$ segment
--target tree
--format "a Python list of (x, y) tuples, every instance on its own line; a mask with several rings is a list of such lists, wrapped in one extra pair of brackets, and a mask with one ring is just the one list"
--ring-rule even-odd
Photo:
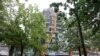
[(4, 10), (2, 0), (0, 0), (0, 41), (4, 40), (3, 39), (2, 32), (4, 30), (1, 29), (2, 27), (3, 22), (4, 24), (3, 19), (4, 21), (3, 14), (4, 11), (2, 10)]
[[(25, 31), (24, 32), (26, 32), (26, 35), (27, 35), (29, 42), (29, 47), (31, 47), (33, 50), (34, 51), (34, 55), (40, 55), (41, 53), (42, 46), (44, 43), (47, 36), (46, 36), (46, 33), (45, 33), (46, 31), (45, 31), (45, 27), (46, 25), (45, 25), (45, 20), (44, 20), (44, 17), (42, 13), (38, 11), (38, 8), (36, 7), (35, 6), (33, 7), (32, 5), (29, 6), (29, 9), (28, 8), (24, 11), (24, 9), (22, 9), (23, 6), (22, 7), (20, 7), (21, 10), (20, 10), (20, 13), (19, 16), (21, 16), (21, 17), (23, 16), (23, 18), (22, 18), (22, 24), (23, 24), (24, 28)], [(26, 12), (24, 13), (24, 12)], [(22, 13), (22, 14), (21, 14)]]
[[(75, 3), (75, 1), (69, 1), (69, 2), (72, 2), (74, 4), (75, 8), (74, 9), (72, 9), (72, 11), (75, 14), (76, 17), (78, 22), (79, 30), (80, 31), (81, 40), (82, 42), (81, 43), (83, 43), (82, 46), (83, 46), (84, 55), (87, 56), (87, 54), (86, 54), (86, 50), (85, 50), (84, 41), (81, 33), (82, 33), (82, 29), (83, 29), (84, 32), (85, 30), (91, 29), (90, 27), (94, 25), (91, 24), (92, 20), (94, 19), (98, 12), (99, 12), (98, 8), (96, 6), (100, 6), (97, 4), (95, 2), (97, 1), (94, 1), (94, 0), (91, 1), (91, 4), (89, 3), (90, 1), (85, 1), (85, 0), (82, 1), (80, 0), (79, 3)], [(93, 7), (91, 8), (90, 7), (87, 7), (93, 5), (95, 9), (93, 11), (91, 11), (93, 9)], [(85, 8), (82, 10), (82, 8)], [(87, 24), (87, 22), (90, 24)], [(88, 9), (87, 11), (86, 9)], [(83, 12), (84, 10), (85, 12)], [(93, 16), (92, 18), (91, 16)], [(82, 17), (84, 17), (83, 19)], [(95, 5), (97, 5), (95, 6)], [(85, 13), (83, 14), (83, 13)], [(89, 19), (87, 20), (87, 19)], [(83, 24), (81, 25), (81, 24)], [(77, 1), (76, 2), (77, 2)], [(99, 1), (98, 1), (99, 2)], [(88, 4), (87, 4), (88, 3)], [(90, 10), (89, 10), (90, 9)], [(81, 12), (82, 12), (82, 13)], [(86, 17), (85, 16), (86, 16)], [(84, 20), (85, 20), (85, 21)], [(83, 27), (83, 28), (82, 28)]]
[[(84, 51), (84, 54), (85, 56), (88, 56), (86, 55), (85, 47), (84, 47), (84, 40), (82, 35), (83, 35), (82, 32), (87, 31), (87, 30), (92, 29), (93, 31), (95, 31), (94, 33), (98, 31), (95, 31), (95, 30), (100, 30), (98, 29), (99, 26), (98, 23), (96, 23), (97, 26), (96, 27), (92, 27), (93, 25), (96, 25), (93, 23), (93, 21), (96, 16), (98, 14), (99, 11), (99, 7), (100, 5), (99, 5), (99, 2), (100, 2), (99, 0), (96, 0), (96, 1), (94, 0), (89, 1), (89, 0), (79, 0), (78, 2), (77, 0), (67, 0), (67, 3), (64, 4), (64, 6), (66, 9), (67, 7), (70, 8), (70, 15), (72, 15), (73, 16), (74, 15), (76, 17), (77, 24), (79, 29), (79, 33), (81, 38), (81, 43)], [(73, 5), (74, 8), (71, 8), (69, 4)], [(91, 33), (89, 37), (91, 36)], [(88, 41), (90, 38), (88, 38)], [(99, 20), (96, 20), (99, 21)], [(96, 29), (94, 30), (94, 29)]]
[[(23, 19), (18, 15), (22, 15), (23, 18), (23, 16), (20, 12), (20, 9), (22, 11), (20, 8), (18, 12), (19, 12), (18, 14), (17, 12), (12, 6), (12, 5), (7, 4), (12, 7), (5, 7), (7, 6), (5, 5), (4, 4), (4, 8), (6, 11), (6, 15), (2, 15), (5, 16), (5, 20), (3, 20), (4, 23), (3, 24), (4, 30), (2, 27), (3, 31), (2, 34), (3, 32), (3, 36), (4, 40), (3, 41), (9, 46), (10, 46), (9, 52), (9, 56), (12, 56), (14, 51), (14, 48), (20, 48), (21, 50), (21, 56), (23, 55), (23, 50), (26, 45), (27, 41), (27, 37), (26, 34), (22, 28), (21, 26), (20, 28), (21, 23), (22, 23), (21, 19)], [(7, 9), (8, 8), (11, 10), (9, 12)], [(24, 8), (22, 7), (22, 9), (26, 9)], [(18, 6), (20, 7), (23, 5)], [(23, 11), (22, 13), (24, 13)], [(21, 33), (21, 34), (20, 35), (20, 33)]]
[[(28, 44), (27, 40), (28, 42), (27, 36), (25, 31), (24, 33), (24, 28), (23, 30), (21, 26), (20, 28), (21, 23), (22, 23), (21, 19), (23, 19), (20, 17), (25, 17), (20, 13), (20, 9), (22, 11), (20, 8), (17, 15), (17, 13), (11, 6), (10, 10), (11, 8), (11, 11), (6, 11), (10, 14), (4, 17), (8, 17), (4, 19), (7, 19), (5, 21), (6, 25), (4, 25), (5, 27), (5, 29), (3, 33), (4, 35), (4, 42), (9, 45), (7, 46), (10, 46), (9, 55), (10, 56), (12, 56), (14, 51), (14, 48), (20, 48), (21, 52), (21, 56), (23, 56), (23, 51), (26, 45), (27, 42)], [(19, 7), (22, 6), (21, 4)], [(22, 9), (24, 10), (23, 6)], [(21, 12), (24, 13), (26, 12)], [(19, 17), (19, 15), (20, 15), (20, 16)], [(14, 16), (14, 17), (13, 18), (13, 16)]]
[[(12, 56), (14, 51), (14, 48), (16, 48), (20, 50), (21, 52), (21, 56), (23, 56), (24, 48), (27, 46), (33, 48), (33, 49), (35, 53), (34, 55), (36, 55), (40, 54), (42, 47), (43, 43), (44, 44), (46, 37), (47, 37), (45, 31), (46, 33), (45, 28), (45, 21), (42, 13), (38, 11), (36, 7), (31, 6), (31, 5), (27, 8), (24, 7), (24, 4), (22, 4), (18, 3), (19, 9), (18, 7), (18, 11), (13, 8), (12, 5), (8, 5), (11, 7), (6, 7), (3, 3), (2, 5), (2, 3), (4, 1), (0, 0), (1, 2), (0, 4), (1, 4), (0, 7), (3, 12), (3, 8), (2, 8), (3, 6), (6, 11), (5, 15), (3, 15), (2, 14), (2, 18), (0, 16), (0, 22), (3, 17), (4, 16), (5, 18), (3, 19), (6, 19), (1, 21), (5, 23), (2, 23), (0, 26), (3, 25), (4, 28), (0, 28), (1, 29), (3, 30), (2, 33), (4, 40), (3, 39), (4, 43), (6, 43), (9, 47), (10, 45), (9, 56)], [(10, 10), (10, 11), (6, 9), (9, 8)]]
[[(32, 32), (33, 36), (32, 34), (32, 40), (35, 40), (34, 41), (33, 45), (34, 43), (34, 46), (35, 44), (34, 49), (40, 52), (42, 49), (42, 47), (45, 42), (45, 40), (47, 36), (46, 37), (46, 32), (45, 27), (46, 27), (44, 18), (42, 13), (34, 13), (34, 17), (33, 28)], [(40, 25), (40, 26), (39, 27), (39, 25)], [(33, 39), (33, 38), (34, 38), (35, 39)], [(37, 44), (37, 45), (36, 46), (36, 44)]]

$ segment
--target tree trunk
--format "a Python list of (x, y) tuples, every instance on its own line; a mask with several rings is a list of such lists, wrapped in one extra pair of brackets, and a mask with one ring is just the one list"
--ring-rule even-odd
[(96, 48), (96, 52), (97, 56), (99, 56), (98, 51), (100, 49)]
[(70, 48), (69, 51), (69, 56), (72, 56), (72, 48)]
[(74, 1), (75, 11), (75, 15), (77, 20), (79, 32), (79, 34), (82, 46), (84, 54), (84, 56), (87, 56), (87, 54), (84, 43), (84, 38), (83, 37), (82, 30), (80, 22), (80, 19), (78, 15), (78, 8), (76, 3), (75, 5), (75, 0)]
[(34, 49), (34, 55), (32, 56), (41, 56), (41, 52)]
[(34, 51), (34, 55), (33, 56), (37, 55), (36, 54), (36, 51)]
[(13, 56), (14, 48), (15, 47), (11, 45), (10, 49), (9, 50), (9, 56)]
[(24, 48), (25, 47), (21, 46), (21, 56), (23, 56), (23, 52)]
[(81, 54), (81, 47), (79, 46), (78, 48), (79, 52), (79, 56), (81, 56), (82, 52)]
[(44, 51), (41, 51), (41, 56), (45, 56)]
[(24, 47), (21, 40), (21, 56), (23, 56)]

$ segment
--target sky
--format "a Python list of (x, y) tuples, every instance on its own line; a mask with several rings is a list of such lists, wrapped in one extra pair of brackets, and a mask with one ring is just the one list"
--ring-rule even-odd
[(46, 9), (49, 8), (49, 5), (54, 2), (60, 2), (65, 3), (67, 1), (65, 0), (28, 0), (26, 3), (25, 0), (20, 0), (21, 3), (24, 3), (28, 5), (28, 4), (32, 4), (32, 5), (36, 4), (37, 5), (39, 10), (42, 11), (44, 10), (42, 9)]

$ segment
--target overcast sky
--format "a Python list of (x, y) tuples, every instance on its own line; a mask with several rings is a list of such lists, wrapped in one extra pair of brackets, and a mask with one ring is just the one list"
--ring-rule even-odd
[(49, 7), (49, 5), (53, 2), (63, 2), (63, 3), (67, 1), (65, 0), (28, 0), (26, 3), (25, 0), (19, 0), (20, 2), (30, 4), (34, 4), (38, 5), (39, 10), (42, 11), (44, 9), (50, 8)]

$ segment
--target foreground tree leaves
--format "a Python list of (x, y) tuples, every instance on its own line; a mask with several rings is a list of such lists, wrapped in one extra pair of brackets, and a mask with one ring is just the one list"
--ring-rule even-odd
[[(3, 4), (2, 2), (6, 2), (1, 0), (0, 1), (0, 5), (1, 3), (0, 8), (1, 8), (0, 11), (3, 11), (3, 7), (5, 11), (4, 15), (3, 13), (1, 17), (0, 15), (0, 22), (2, 18), (5, 19), (1, 21), (4, 23), (0, 24), (0, 30), (1, 30), (3, 31), (0, 31), (0, 35), (4, 38), (2, 38), (3, 43), (7, 44), (10, 48), (8, 49), (10, 49), (9, 52), (9, 56), (12, 56), (14, 51), (14, 49), (18, 49), (21, 53), (20, 56), (23, 56), (24, 50), (25, 48), (29, 48), (33, 49), (34, 52), (38, 53), (42, 52), (40, 51), (42, 47), (42, 46), (45, 41), (46, 37), (47, 37), (45, 31), (46, 33), (45, 28), (45, 21), (42, 13), (37, 10), (36, 11), (37, 7), (34, 7), (31, 5), (27, 8), (26, 9), (24, 4), (17, 3), (19, 4), (14, 6), (18, 6), (18, 10), (14, 9), (12, 6), (14, 4), (8, 6), (11, 6), (11, 7), (6, 7), (5, 3)], [(7, 10), (7, 8), (11, 9), (9, 10)], [(6, 3), (8, 3), (7, 0)], [(14, 2), (10, 2), (12, 3)]]

